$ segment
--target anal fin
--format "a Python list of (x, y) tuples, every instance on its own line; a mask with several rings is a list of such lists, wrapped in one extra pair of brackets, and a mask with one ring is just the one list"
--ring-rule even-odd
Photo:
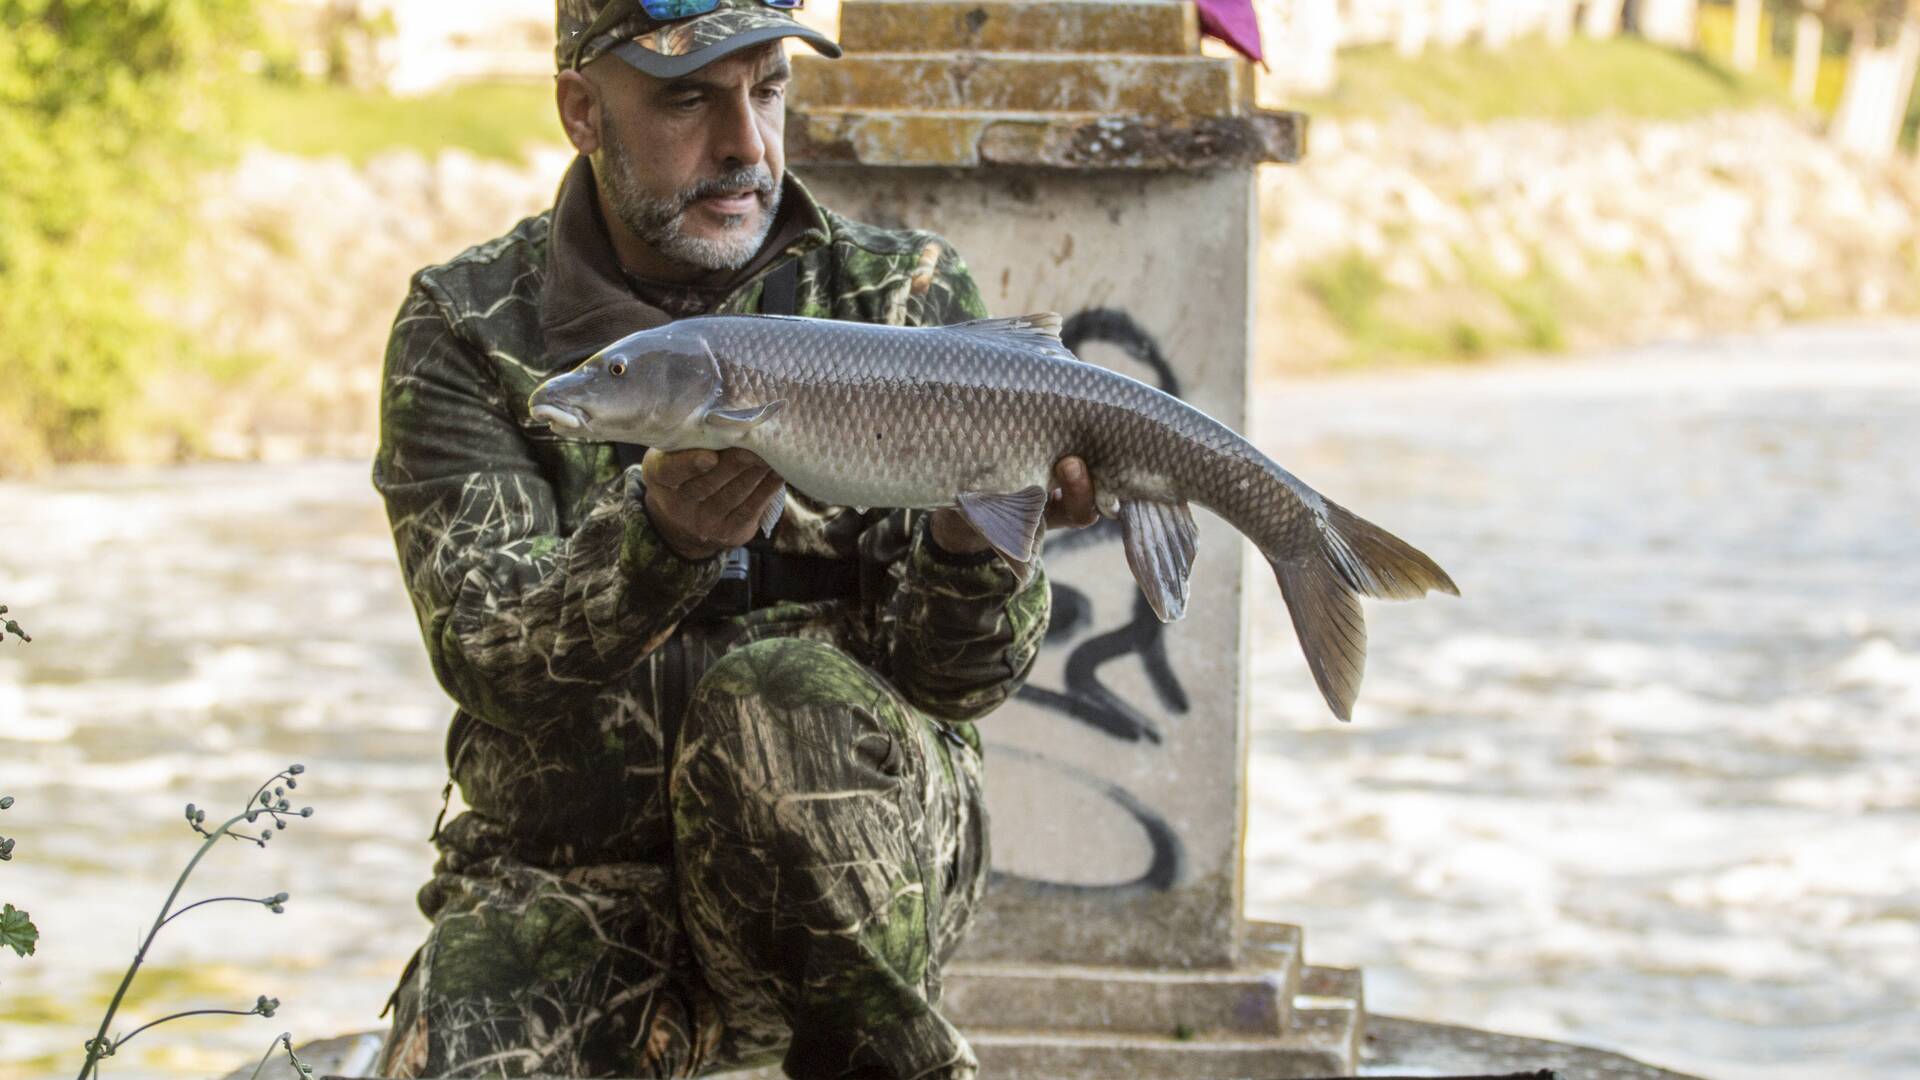
[(1045, 487), (1035, 485), (1014, 492), (1006, 493), (963, 493), (955, 499), (959, 510), (990, 545), (1011, 565), (1024, 582), (1027, 576), (1028, 566), (1038, 554), (1048, 496)]
[(1183, 617), (1190, 591), (1190, 575), (1197, 548), (1197, 527), (1187, 504), (1140, 500), (1122, 502), (1119, 515), (1122, 526), (1127, 559), (1134, 576), (1158, 618), (1167, 623)]

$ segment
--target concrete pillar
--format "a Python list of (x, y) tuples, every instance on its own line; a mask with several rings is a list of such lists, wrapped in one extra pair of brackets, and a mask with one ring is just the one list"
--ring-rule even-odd
[[(1352, 1071), (1360, 1018), (1357, 975), (1303, 970), (1297, 931), (1248, 925), (1240, 912), (1246, 728), (1243, 602), (1280, 602), (1266, 572), (1245, 579), (1246, 548), (1232, 528), (1204, 514), (1188, 619), (1162, 628), (1132, 582), (1114, 524), (1056, 537), (1045, 550), (1056, 598), (1049, 640), (1025, 693), (984, 722), (994, 875), (989, 901), (947, 980), (946, 1009), (981, 1052), (984, 1076), (1329, 1075)], [(841, 61), (797, 55), (786, 139), (789, 163), (827, 205), (864, 221), (922, 226), (945, 233), (968, 262), (993, 314), (1060, 311), (1075, 352), (1173, 392), (1235, 428), (1244, 428), (1257, 244), (1255, 165), (1299, 157), (1305, 118), (1253, 108), (1249, 65), (1199, 55), (1193, 5), (1162, 0), (1015, 2), (1011, 0), (844, 0)], [(1304, 979), (1330, 982), (1343, 1009), (1295, 1009)]]

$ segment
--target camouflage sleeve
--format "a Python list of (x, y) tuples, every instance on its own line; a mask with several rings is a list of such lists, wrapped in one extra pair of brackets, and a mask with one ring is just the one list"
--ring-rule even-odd
[(914, 514), (908, 522), (912, 537), (900, 565), (898, 581), (881, 619), (886, 666), (893, 683), (910, 703), (932, 715), (954, 721), (973, 721), (989, 713), (1014, 694), (1024, 682), (1038, 654), (1050, 615), (1050, 589), (1039, 561), (1024, 587), (995, 554), (954, 556), (941, 551), (929, 536), (925, 514)]
[[(889, 675), (904, 697), (923, 711), (952, 721), (974, 720), (989, 713), (1019, 689), (1036, 659), (1049, 618), (1050, 590), (1039, 562), (1024, 587), (996, 555), (958, 557), (941, 552), (928, 536), (923, 513), (896, 520), (894, 528), (907, 528), (911, 539), (900, 562), (898, 581), (881, 621)], [(987, 316), (979, 290), (960, 256), (944, 240), (934, 236), (924, 245), (910, 283), (909, 320), (921, 325), (944, 325)]]
[(417, 280), (393, 327), (383, 372), (380, 445), (373, 469), (374, 484), (386, 502), (405, 583), (420, 624), (433, 670), (444, 689), (465, 710), (502, 728), (525, 730), (553, 722), (578, 700), (634, 667), (668, 635), (718, 577), (719, 559), (689, 563), (668, 549), (646, 519), (638, 466), (611, 477), (594, 493), (572, 535), (561, 536), (554, 489), (539, 468), (500, 383), (446, 318), (446, 306), (427, 283)]

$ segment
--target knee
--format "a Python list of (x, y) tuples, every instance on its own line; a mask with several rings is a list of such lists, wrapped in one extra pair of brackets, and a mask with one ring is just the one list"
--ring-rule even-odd
[(811, 793), (889, 790), (914, 766), (918, 746), (908, 729), (912, 718), (882, 679), (840, 650), (821, 642), (786, 639), (754, 643), (729, 653), (700, 680), (684, 716), (669, 787), (676, 814), (697, 804), (718, 801), (739, 812), (751, 806), (770, 808)]
[(769, 728), (765, 737), (800, 734), (807, 725), (795, 718), (820, 713), (876, 723), (891, 710), (893, 693), (877, 675), (830, 643), (799, 639), (776, 639), (752, 643), (729, 652), (702, 677), (690, 699), (682, 733), (682, 745), (700, 739), (738, 735), (744, 729)]

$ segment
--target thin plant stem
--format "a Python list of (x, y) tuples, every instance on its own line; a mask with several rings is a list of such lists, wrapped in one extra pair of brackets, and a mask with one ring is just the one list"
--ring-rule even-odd
[(248, 1080), (257, 1080), (262, 1070), (273, 1055), (282, 1040), (288, 1038), (290, 1035), (283, 1035), (275, 1038), (270, 1044), (259, 1063), (250, 1075)]
[(243, 820), (253, 812), (250, 805), (249, 810), (231, 818), (207, 837), (177, 879), (153, 926), (144, 939), (101, 1020), (95, 1039), (89, 1042), (87, 1057), (76, 1080), (88, 1080), (90, 1075), (96, 1075), (103, 1048), (110, 1050), (117, 1048), (117, 1043), (107, 1043), (107, 1030), (159, 930), (165, 925), (172, 905), (198, 863), (231, 826)]
[(111, 1047), (116, 1052), (134, 1037), (145, 1030), (171, 1020), (198, 1015), (223, 1015), (250, 1016), (258, 1014), (259, 1008), (246, 1010), (206, 1009), (185, 1011), (162, 1017), (150, 1022), (115, 1040)]
[(232, 896), (221, 896), (204, 899), (184, 907), (167, 916), (161, 925), (163, 926), (197, 907), (218, 902), (229, 901), (234, 901), (258, 904), (263, 904), (261, 898)]

